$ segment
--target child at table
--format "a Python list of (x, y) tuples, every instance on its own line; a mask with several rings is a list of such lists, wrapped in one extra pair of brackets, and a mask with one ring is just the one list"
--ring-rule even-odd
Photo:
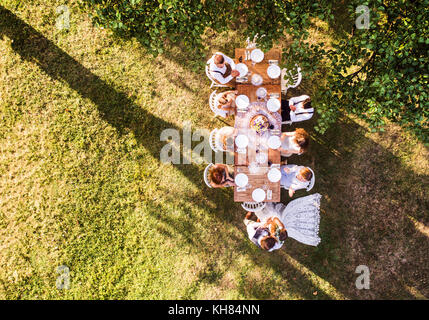
[(232, 115), (234, 115), (236, 111), (236, 107), (235, 100), (238, 93), (238, 91), (236, 90), (230, 90), (232, 91), (228, 91), (221, 93), (219, 93), (217, 100), (217, 108), (221, 109), (224, 112), (225, 116)]
[(312, 171), (308, 168), (303, 166), (291, 165), (282, 165), (281, 168), (281, 173), (282, 175), (280, 183), (282, 187), (289, 190), (289, 196), (292, 198), (296, 190), (303, 189), (307, 188), (310, 184), (313, 177)]

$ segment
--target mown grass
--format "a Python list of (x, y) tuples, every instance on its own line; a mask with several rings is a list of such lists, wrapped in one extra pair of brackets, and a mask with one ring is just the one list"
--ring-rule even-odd
[[(390, 125), (384, 133), (369, 134), (365, 124), (346, 116), (323, 136), (312, 130), (315, 120), (305, 124), (313, 139), (310, 153), (290, 160), (310, 166), (316, 171), (316, 185), (313, 190), (322, 194), (321, 243), (317, 248), (305, 246), (289, 239), (282, 250), (269, 254), (261, 251), (248, 241), (242, 220), (245, 212), (233, 201), (232, 190), (208, 190), (202, 179), (203, 165), (164, 165), (158, 159), (164, 142), (158, 140), (163, 129), (174, 128), (182, 131), (185, 122), (190, 121), (193, 130), (204, 128), (210, 130), (225, 124), (213, 118), (208, 105), (209, 86), (203, 71), (194, 69), (204, 57), (189, 56), (179, 47), (173, 47), (165, 55), (154, 58), (146, 53), (137, 41), (117, 39), (107, 31), (92, 27), (89, 18), (72, 4), (71, 29), (66, 32), (55, 29), (55, 9), (62, 1), (24, 1), (2, 1), (0, 28), (0, 213), (0, 298), (11, 299), (335, 299), (427, 298), (429, 266), (427, 256), (429, 247), (428, 214), (428, 150), (398, 127)], [(219, 49), (232, 55), (234, 47), (245, 44), (239, 34), (233, 31), (222, 35), (206, 33), (207, 53)], [(371, 290), (356, 290), (354, 269), (361, 264), (369, 266), (371, 273)], [(70, 267), (71, 285), (70, 290), (57, 290), (55, 283), (60, 264)], [(295, 94), (315, 90), (311, 80), (306, 80)], [(315, 38), (325, 40), (331, 30), (317, 30)]]

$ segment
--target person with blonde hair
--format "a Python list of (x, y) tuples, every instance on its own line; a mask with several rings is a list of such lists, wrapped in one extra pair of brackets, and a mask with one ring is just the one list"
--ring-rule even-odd
[(289, 196), (292, 198), (296, 190), (303, 189), (307, 188), (311, 182), (313, 175), (312, 171), (308, 168), (303, 166), (293, 165), (282, 165), (281, 170), (282, 176), (280, 182), (281, 186), (289, 191)]
[(300, 155), (308, 150), (310, 138), (309, 134), (302, 128), (298, 128), (293, 132), (283, 132), (281, 136), (281, 146), (279, 149), (282, 156), (288, 157), (294, 154)]

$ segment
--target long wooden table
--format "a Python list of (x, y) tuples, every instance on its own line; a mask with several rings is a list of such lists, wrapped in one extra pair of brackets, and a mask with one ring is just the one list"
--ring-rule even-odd
[[(251, 144), (249, 144), (246, 154), (238, 153), (236, 148), (234, 163), (235, 163), (234, 170), (235, 176), (239, 173), (245, 173), (249, 179), (248, 187), (244, 190), (238, 187), (234, 187), (234, 201), (239, 202), (253, 202), (252, 193), (254, 189), (261, 188), (266, 191), (267, 198), (263, 202), (280, 202), (280, 181), (275, 183), (269, 181), (267, 175), (270, 165), (279, 167), (281, 158), (279, 150), (269, 149), (265, 151), (268, 157), (266, 165), (259, 165), (256, 171), (251, 171), (247, 165), (255, 159), (251, 159)], [(239, 63), (238, 59), (242, 56), (242, 62), (248, 66), (249, 72), (260, 74), (263, 79), (263, 83), (259, 86), (254, 86), (250, 81), (250, 77), (248, 83), (236, 83), (236, 88), (238, 95), (243, 94), (248, 96), (251, 104), (250, 108), (256, 107), (263, 108), (263, 112), (270, 113), (266, 108), (266, 99), (268, 99), (270, 94), (276, 94), (281, 100), (281, 94), (280, 77), (276, 79), (269, 78), (266, 72), (269, 65), (269, 60), (280, 60), (281, 54), (279, 49), (273, 49), (263, 54), (265, 59), (261, 62), (253, 65), (251, 60), (245, 60), (245, 48), (237, 48), (235, 51), (235, 62)], [(235, 118), (235, 128), (242, 130), (250, 129), (249, 124), (249, 120), (245, 113), (238, 112)], [(275, 129), (281, 131), (281, 115), (276, 112), (269, 115), (273, 125), (275, 125)], [(257, 97), (256, 92), (259, 87), (264, 87), (267, 91), (267, 96), (264, 100)]]

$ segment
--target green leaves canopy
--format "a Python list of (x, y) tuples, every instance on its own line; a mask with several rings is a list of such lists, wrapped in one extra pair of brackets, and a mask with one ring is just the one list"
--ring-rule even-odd
[[(136, 37), (147, 49), (156, 54), (163, 52), (166, 42), (181, 42), (190, 48), (198, 50), (202, 47), (201, 36), (208, 27), (220, 32), (232, 27), (237, 23), (244, 36), (252, 37), (257, 33), (266, 35), (258, 41), (265, 50), (287, 37), (289, 45), (284, 50), (283, 58), (286, 66), (290, 67), (298, 63), (303, 70), (304, 78), (318, 84), (312, 93), (314, 104), (320, 116), (316, 129), (323, 133), (337, 118), (342, 111), (352, 113), (368, 121), (373, 130), (382, 129), (386, 118), (412, 131), (425, 142), (429, 144), (428, 125), (429, 112), (428, 99), (428, 59), (429, 37), (428, 14), (429, 0), (414, 1), (406, 0), (356, 0), (336, 2), (331, 1), (275, 0), (248, 1), (242, 0), (160, 0), (154, 1), (132, 0), (85, 0), (85, 5), (89, 8), (95, 23), (100, 26), (108, 27), (120, 34)], [(326, 23), (333, 32), (333, 43), (314, 43), (309, 36), (317, 21)], [(359, 5), (365, 5), (369, 8), (370, 20), (369, 29), (357, 29), (354, 24), (360, 13), (355, 10)]]

